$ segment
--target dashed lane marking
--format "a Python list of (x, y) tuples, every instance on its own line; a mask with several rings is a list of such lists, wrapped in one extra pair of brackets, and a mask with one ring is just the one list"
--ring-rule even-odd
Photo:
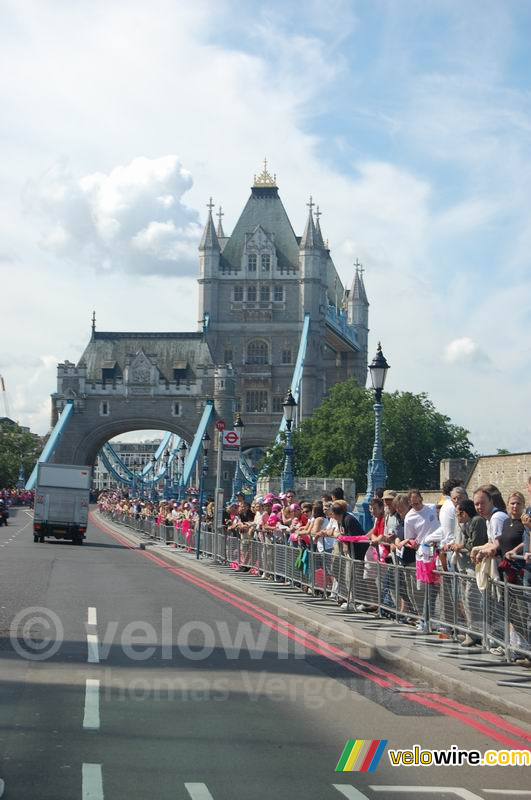
[(95, 679), (87, 679), (86, 683), (85, 706), (84, 711), (83, 730), (100, 730), (100, 711), (99, 707), (100, 701), (100, 681)]
[(376, 792), (403, 793), (409, 796), (415, 794), (434, 794), (438, 795), (453, 794), (457, 797), (463, 800), (484, 800), (481, 796), (467, 789), (458, 787), (424, 786), (391, 786), (371, 785), (369, 788)]
[(334, 788), (344, 795), (348, 800), (368, 800), (367, 796), (361, 792), (356, 788), (350, 785), (338, 784), (333, 784)]
[(87, 659), (88, 663), (99, 663), (99, 649), (98, 638), (96, 634), (87, 634), (87, 646), (88, 650)]
[(88, 609), (87, 624), (90, 625), (96, 626), (97, 624), (97, 611), (95, 607), (89, 607)]
[(82, 800), (104, 800), (103, 787), (102, 764), (83, 763), (82, 768)]
[(185, 783), (185, 787), (189, 795), (192, 800), (214, 800), (210, 792), (207, 787), (205, 783)]

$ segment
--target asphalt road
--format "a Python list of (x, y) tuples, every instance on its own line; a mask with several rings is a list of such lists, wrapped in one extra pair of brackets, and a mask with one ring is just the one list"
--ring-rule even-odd
[(531, 731), (523, 724), (429, 694), (399, 692), (379, 665), (364, 665), (326, 648), (322, 652), (295, 627), (252, 605), (126, 544), (125, 540), (90, 524), (87, 542), (80, 548), (61, 542), (33, 543), (29, 513), (21, 509), (0, 532), (0, 778), (5, 781), (5, 800), (116, 800), (153, 797), (162, 800), (265, 800), (275, 797), (297, 800), (364, 800), (421, 797), (505, 798), (531, 796), (525, 767), (392, 767), (386, 750), (373, 772), (334, 772), (348, 740), (388, 740), (388, 748), (427, 748), (522, 749), (531, 747)]

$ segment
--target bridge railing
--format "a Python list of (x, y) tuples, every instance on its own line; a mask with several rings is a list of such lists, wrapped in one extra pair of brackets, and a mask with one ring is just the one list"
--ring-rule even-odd
[[(347, 604), (356, 612), (371, 611), (378, 616), (401, 622), (406, 619), (418, 621), (428, 618), (432, 627), (445, 629), (455, 641), (459, 635), (468, 635), (477, 641), (484, 651), (496, 645), (503, 648), (507, 658), (514, 654), (531, 659), (531, 588), (488, 578), (485, 590), (479, 591), (475, 576), (454, 572), (435, 572), (432, 583), (417, 583), (415, 567), (352, 559), (346, 555), (302, 549), (259, 534), (257, 538), (232, 536), (223, 530), (214, 531), (210, 526), (202, 526), (200, 554), (235, 570), (249, 572), (265, 579), (287, 583), (307, 594)], [(196, 533), (193, 525), (178, 521), (172, 525), (158, 524), (155, 520), (101, 512), (107, 517), (132, 529), (150, 541), (170, 545), (190, 553), (195, 553)]]

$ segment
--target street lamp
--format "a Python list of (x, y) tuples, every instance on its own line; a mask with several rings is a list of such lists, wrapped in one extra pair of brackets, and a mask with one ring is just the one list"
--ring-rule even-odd
[(285, 456), (283, 470), (281, 477), (281, 490), (283, 493), (293, 489), (294, 478), (293, 471), (292, 423), (293, 417), (297, 402), (293, 396), (290, 388), (283, 403), (284, 416), (286, 423), (286, 442), (284, 450)]
[(234, 502), (238, 493), (241, 493), (243, 482), (243, 475), (241, 467), (242, 442), (245, 426), (239, 411), (233, 424), (233, 427), (239, 435), (239, 445), (238, 460), (236, 466), (233, 482), (233, 488), (231, 501)]
[(163, 467), (164, 471), (163, 475), (164, 479), (164, 498), (169, 500), (170, 494), (169, 488), (170, 478), (169, 471), (170, 457), (170, 453), (169, 449), (166, 449), (164, 454)]
[(185, 490), (184, 481), (184, 468), (187, 450), (187, 446), (184, 440), (181, 440), (181, 443), (178, 449), (178, 455), (180, 467), (179, 482), (179, 492), (178, 496), (180, 500), (184, 499)]
[(151, 491), (151, 498), (152, 502), (156, 502), (157, 498), (156, 479), (156, 466), (157, 460), (154, 453), (150, 459), (151, 463), (152, 486)]
[(137, 477), (138, 479), (137, 472), (138, 462), (135, 458), (132, 462), (133, 471), (132, 469), (132, 493), (133, 497), (136, 497), (137, 491)]
[(201, 528), (202, 518), (203, 500), (204, 486), (205, 480), (208, 470), (208, 457), (210, 442), (210, 436), (206, 430), (202, 438), (203, 452), (204, 455), (200, 478), (198, 512), (199, 515), (198, 520), (196, 538), (196, 559), (200, 559), (200, 550)]
[(372, 384), (375, 394), (374, 412), (375, 416), (375, 435), (372, 456), (368, 463), (367, 482), (367, 493), (365, 499), (358, 504), (357, 511), (365, 530), (369, 529), (372, 524), (372, 518), (369, 509), (369, 504), (373, 497), (376, 490), (385, 487), (387, 480), (386, 464), (383, 458), (381, 436), (382, 395), (388, 371), (390, 367), (382, 351), (381, 344), (379, 341), (377, 351), (369, 368)]

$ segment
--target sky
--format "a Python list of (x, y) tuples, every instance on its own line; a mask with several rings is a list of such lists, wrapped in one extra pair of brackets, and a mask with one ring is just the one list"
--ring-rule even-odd
[(478, 453), (530, 450), (531, 353), (527, 329), (531, 283), (531, 5), (525, 0), (288, 0), (263, 2), (214, 0), (91, 0), (3, 0), (0, 9), (0, 270), (4, 292), (0, 320), (0, 370), (7, 387), (11, 416), (40, 434), (47, 431), (58, 361), (78, 361), (88, 340), (93, 308), (99, 330), (196, 330), (198, 245), (209, 197), (223, 206), (225, 232), (230, 232), (246, 202), (253, 177), (266, 155), (296, 233), (302, 233), (310, 193), (320, 206), (322, 229), (344, 283), (351, 284), (356, 257), (363, 263), (370, 306), (369, 358), (380, 341), (391, 368), (386, 389), (426, 392), (438, 410), (469, 430)]

